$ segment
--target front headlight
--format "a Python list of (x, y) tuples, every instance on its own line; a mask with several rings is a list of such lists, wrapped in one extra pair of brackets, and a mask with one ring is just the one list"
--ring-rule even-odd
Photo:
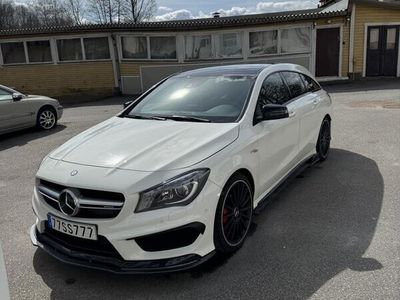
[(198, 169), (180, 175), (165, 182), (140, 193), (139, 201), (135, 209), (135, 213), (153, 210), (173, 206), (184, 206), (190, 203), (198, 196), (205, 184), (209, 175), (210, 171), (209, 169)]

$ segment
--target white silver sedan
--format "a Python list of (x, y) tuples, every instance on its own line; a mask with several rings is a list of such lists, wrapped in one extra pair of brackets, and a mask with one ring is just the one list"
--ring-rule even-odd
[(63, 108), (57, 100), (45, 96), (31, 95), (26, 95), (5, 86), (0, 85), (0, 134), (35, 126), (39, 129), (44, 130), (49, 130), (53, 128), (57, 125), (57, 121), (61, 118), (63, 112)]

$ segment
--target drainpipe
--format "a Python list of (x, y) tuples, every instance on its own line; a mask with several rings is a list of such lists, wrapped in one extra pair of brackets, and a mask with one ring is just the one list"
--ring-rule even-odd
[(121, 90), (121, 75), (120, 68), (118, 51), (117, 42), (117, 38), (115, 34), (111, 34), (111, 38), (113, 50), (112, 61), (114, 77), (114, 86), (113, 95), (121, 95), (122, 91)]
[(355, 79), (354, 70), (354, 44), (355, 32), (356, 12), (356, 7), (355, 3), (352, 3), (351, 10), (350, 32), (350, 36), (349, 55), (349, 74), (350, 72), (352, 78), (350, 79), (354, 80)]

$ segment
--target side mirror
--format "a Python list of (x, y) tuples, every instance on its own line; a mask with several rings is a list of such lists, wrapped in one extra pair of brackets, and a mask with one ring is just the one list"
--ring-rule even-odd
[(22, 99), (23, 97), (23, 95), (18, 93), (13, 93), (12, 96), (13, 101), (18, 101)]
[(128, 107), (129, 105), (133, 103), (133, 101), (128, 101), (124, 103), (123, 106), (124, 109)]
[(263, 105), (262, 112), (263, 116), (263, 120), (274, 120), (287, 118), (289, 117), (289, 113), (287, 107), (283, 105), (272, 104), (268, 104), (264, 106)]

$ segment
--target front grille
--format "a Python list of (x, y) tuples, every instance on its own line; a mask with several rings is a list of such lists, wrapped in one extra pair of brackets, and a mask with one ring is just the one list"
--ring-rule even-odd
[(113, 192), (68, 187), (45, 180), (39, 180), (39, 183), (37, 187), (38, 191), (42, 196), (45, 202), (56, 210), (60, 211), (59, 201), (60, 195), (65, 189), (69, 189), (75, 194), (78, 199), (80, 208), (78, 213), (74, 216), (81, 218), (115, 218), (121, 211), (125, 201), (124, 194)]
[(43, 234), (37, 234), (38, 241), (52, 244), (54, 243), (58, 245), (66, 248), (70, 250), (85, 254), (101, 256), (106, 257), (111, 257), (119, 259), (123, 259), (118, 252), (106, 238), (102, 236), (98, 236), (98, 240), (89, 240), (75, 237), (64, 234), (56, 231), (48, 227), (47, 223), (46, 221), (45, 230)]

